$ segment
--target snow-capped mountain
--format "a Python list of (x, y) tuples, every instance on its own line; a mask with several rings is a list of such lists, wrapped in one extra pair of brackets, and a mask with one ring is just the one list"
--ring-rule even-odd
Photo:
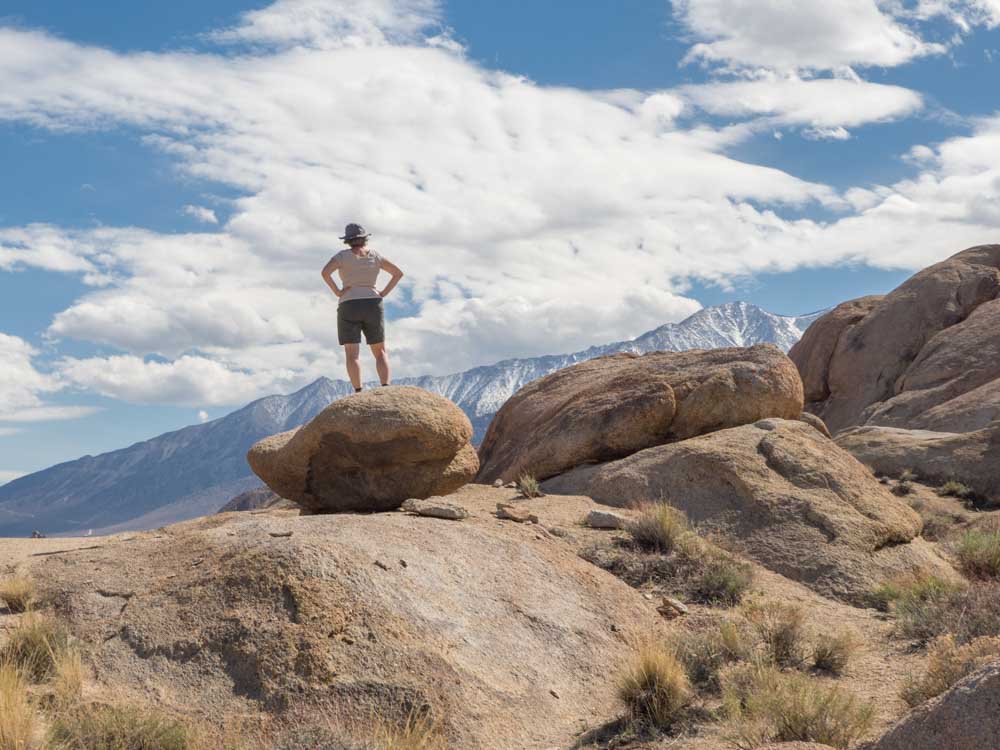
[[(101, 531), (150, 528), (214, 512), (234, 496), (260, 484), (246, 464), (245, 455), (250, 446), (262, 437), (296, 427), (310, 419), (333, 401), (352, 392), (349, 382), (322, 378), (292, 394), (267, 396), (213, 422), (187, 427), (120, 450), (63, 463), (0, 486), (0, 537), (27, 534), (36, 529), (48, 534), (74, 534)], [(507, 360), (455, 374), (401, 379), (396, 383), (415, 385), (448, 397), (467, 413), (475, 429), (474, 442), (480, 441), (492, 416), (522, 385), (575, 362), (614, 353), (747, 346), (757, 343), (773, 343), (787, 351), (819, 313), (796, 317), (778, 316), (748, 303), (736, 302), (701, 310), (680, 323), (663, 325), (636, 338), (569, 354)]]

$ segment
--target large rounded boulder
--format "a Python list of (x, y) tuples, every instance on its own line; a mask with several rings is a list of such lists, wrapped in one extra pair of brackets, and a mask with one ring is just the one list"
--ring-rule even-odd
[(766, 567), (786, 577), (800, 581), (820, 593), (858, 604), (870, 603), (872, 591), (883, 582), (923, 571), (951, 579), (956, 574), (919, 535), (922, 528), (921, 518), (903, 502), (885, 489), (863, 465), (810, 425), (799, 421), (769, 419), (670, 444), (650, 448), (613, 462), (576, 469), (542, 484), (546, 492), (589, 496), (603, 503), (624, 506), (664, 500), (683, 511), (704, 533), (717, 534)]
[(561, 370), (527, 384), (500, 409), (488, 429), (479, 453), (481, 467), (477, 481), (514, 480), (524, 473), (542, 479), (559, 474), (575, 466), (622, 457), (649, 447), (755, 421), (764, 417), (797, 418), (803, 407), (802, 383), (794, 364), (774, 345), (759, 345), (751, 347), (650, 353), (645, 355), (621, 354), (589, 360)]
[(1000, 747), (1000, 662), (983, 667), (959, 682), (945, 693), (916, 707), (877, 741), (865, 746), (866, 750), (984, 750)]
[(789, 353), (802, 374), (808, 410), (822, 418), (834, 433), (849, 427), (866, 424), (955, 432), (978, 430), (1000, 416), (1000, 250), (1000, 245), (985, 245), (968, 249), (921, 271), (884, 297), (869, 297), (844, 303), (814, 322)]
[(336, 401), (299, 429), (268, 437), (253, 446), (246, 457), (252, 469), (275, 493), (313, 512), (382, 511), (398, 508), (406, 499), (448, 494), (469, 482), (478, 471), (478, 458), (470, 442), (473, 427), (465, 414), (450, 400), (416, 387), (392, 386), (357, 394)]

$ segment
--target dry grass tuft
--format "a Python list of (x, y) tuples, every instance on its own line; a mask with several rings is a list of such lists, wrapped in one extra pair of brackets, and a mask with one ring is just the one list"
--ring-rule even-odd
[(919, 478), (918, 474), (911, 469), (904, 469), (900, 475), (899, 481), (904, 482), (912, 482), (918, 480)]
[(956, 545), (955, 554), (964, 573), (973, 578), (1000, 578), (1000, 531), (989, 532), (977, 530), (973, 530), (965, 533)]
[(29, 750), (34, 747), (33, 740), (37, 720), (37, 716), (28, 696), (27, 685), (17, 668), (9, 663), (2, 663), (0, 667), (0, 750)]
[(185, 724), (154, 709), (125, 705), (101, 705), (97, 706), (83, 706), (58, 714), (53, 720), (49, 734), (50, 743), (61, 750), (201, 750), (199, 735)]
[(525, 498), (536, 498), (542, 495), (539, 484), (535, 477), (527, 474), (522, 474), (518, 479), (516, 484), (519, 491)]
[(56, 706), (60, 709), (65, 709), (77, 704), (82, 694), (84, 679), (84, 670), (80, 652), (74, 647), (67, 646), (55, 652), (51, 682)]
[(384, 723), (375, 730), (375, 749), (380, 750), (444, 750), (445, 744), (440, 734), (437, 726), (430, 716), (425, 714), (420, 716), (413, 715), (401, 726), (396, 726)]
[(915, 706), (946, 691), (963, 678), (985, 664), (1000, 658), (1000, 637), (980, 637), (965, 645), (958, 645), (952, 634), (936, 638), (929, 646), (927, 667), (923, 677), (909, 681), (905, 684), (901, 694), (904, 700), (911, 706)]
[(650, 643), (640, 647), (629, 666), (620, 679), (618, 687), (618, 697), (627, 709), (629, 721), (637, 725), (664, 730), (669, 729), (680, 717), (691, 698), (690, 684), (684, 668), (674, 653), (661, 645)]
[(951, 627), (948, 622), (953, 616), (951, 609), (956, 597), (963, 591), (964, 586), (930, 575), (919, 575), (914, 577), (884, 584), (875, 591), (874, 595), (881, 608), (892, 612), (897, 618), (896, 629), (901, 636), (925, 642), (945, 632)]
[(799, 667), (804, 661), (805, 648), (804, 613), (799, 607), (778, 602), (754, 603), (745, 608), (745, 615), (756, 631), (763, 645), (765, 658), (772, 664), (785, 668)]
[(69, 636), (65, 626), (49, 616), (36, 613), (28, 613), (10, 634), (8, 640), (0, 649), (0, 662), (11, 663), (28, 679), (34, 682), (44, 682), (51, 678), (55, 672), (58, 655), (68, 647)]
[(838, 748), (846, 748), (866, 733), (871, 727), (874, 715), (874, 707), (861, 703), (854, 695), (834, 686), (826, 686), (814, 678), (800, 673), (784, 673), (773, 667), (756, 664), (738, 664), (722, 674), (724, 710), (733, 723), (735, 739), (739, 747), (750, 748), (771, 742), (814, 742)]
[(628, 523), (626, 529), (637, 545), (643, 548), (666, 554), (674, 550), (683, 536), (689, 533), (689, 526), (683, 513), (665, 502), (654, 502), (641, 505), (637, 517)]
[(813, 640), (812, 664), (815, 669), (835, 675), (841, 675), (860, 646), (860, 638), (853, 630), (845, 629), (833, 634), (822, 634)]
[(29, 576), (22, 574), (15, 574), (0, 582), (0, 598), (6, 605), (9, 611), (13, 613), (22, 613), (31, 609), (35, 601), (36, 591), (34, 582)]

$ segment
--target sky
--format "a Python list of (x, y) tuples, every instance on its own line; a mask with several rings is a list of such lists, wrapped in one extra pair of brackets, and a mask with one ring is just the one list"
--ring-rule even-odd
[(632, 337), (721, 301), (744, 299), (781, 314), (809, 313), (857, 296), (888, 291), (917, 269), (1000, 235), (1000, 0), (297, 0), (174, 0), (170, 3), (55, 0), (2, 0), (0, 24), (0, 482), (85, 454), (96, 454), (227, 413), (259, 396), (296, 390), (321, 376), (344, 377), (333, 298), (318, 275), (348, 222), (361, 222), (373, 233), (372, 245), (407, 274), (385, 304), (395, 375), (444, 374), (510, 357), (565, 352)]

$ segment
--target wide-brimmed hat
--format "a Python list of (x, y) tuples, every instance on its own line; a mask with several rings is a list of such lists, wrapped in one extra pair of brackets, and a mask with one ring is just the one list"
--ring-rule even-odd
[(355, 223), (350, 223), (345, 228), (345, 235), (339, 238), (346, 241), (370, 237), (371, 235), (365, 231), (364, 227)]

